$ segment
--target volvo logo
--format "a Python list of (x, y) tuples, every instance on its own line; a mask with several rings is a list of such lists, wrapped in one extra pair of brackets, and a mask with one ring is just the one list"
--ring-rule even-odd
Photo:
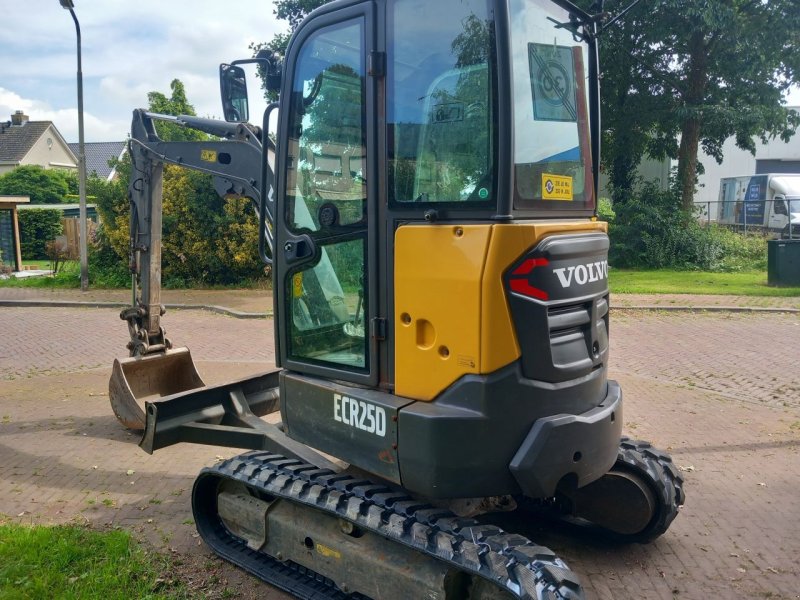
[(603, 260), (569, 267), (553, 269), (560, 283), (563, 288), (568, 288), (572, 286), (573, 282), (580, 286), (608, 278), (608, 264), (607, 260)]

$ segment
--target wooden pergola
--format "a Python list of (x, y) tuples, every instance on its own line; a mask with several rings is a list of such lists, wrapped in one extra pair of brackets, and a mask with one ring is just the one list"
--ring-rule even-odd
[[(0, 225), (0, 249), (12, 247), (13, 257), (6, 256), (4, 251), (2, 259), (6, 264), (11, 264), (14, 271), (18, 271), (22, 270), (22, 261), (20, 243), (18, 213), (17, 206), (20, 204), (26, 204), (30, 202), (29, 196), (12, 196), (0, 195), (0, 213), (10, 210), (11, 236), (10, 240), (3, 239), (7, 236), (7, 231)], [(2, 219), (2, 214), (0, 214), (0, 219)]]

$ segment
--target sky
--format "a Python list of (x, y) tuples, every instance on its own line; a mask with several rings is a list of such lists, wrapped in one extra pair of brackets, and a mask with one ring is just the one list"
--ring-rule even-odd
[[(249, 43), (269, 41), (276, 32), (285, 30), (288, 24), (275, 20), (271, 0), (74, 0), (76, 14), (81, 24), (85, 135), (86, 142), (126, 140), (133, 108), (147, 107), (147, 93), (155, 90), (170, 96), (169, 83), (177, 77), (184, 83), (188, 98), (199, 116), (221, 118), (218, 76), (218, 63), (251, 56)], [(51, 120), (68, 142), (78, 142), (77, 93), (76, 78), (77, 64), (75, 27), (69, 12), (60, 7), (59, 0), (0, 0), (0, 121), (9, 120), (13, 111), (22, 110), (33, 120)], [(259, 85), (252, 69), (248, 71), (250, 85), (251, 117), (261, 114), (265, 105), (258, 89)], [(800, 90), (794, 90), (788, 102), (800, 106)]]
[[(127, 138), (133, 108), (147, 107), (147, 93), (154, 90), (170, 96), (170, 83), (175, 77), (184, 83), (188, 99), (199, 116), (221, 118), (218, 71), (219, 63), (252, 56), (249, 43), (269, 41), (276, 32), (286, 30), (288, 25), (274, 17), (272, 1), (266, 0), (74, 0), (75, 12), (81, 26), (85, 138), (87, 142), (121, 141)], [(7, 121), (15, 111), (22, 110), (33, 120), (52, 120), (67, 142), (78, 142), (76, 31), (70, 13), (61, 7), (59, 0), (0, 0), (0, 121)], [(261, 114), (265, 106), (254, 69), (248, 71), (252, 116)]]

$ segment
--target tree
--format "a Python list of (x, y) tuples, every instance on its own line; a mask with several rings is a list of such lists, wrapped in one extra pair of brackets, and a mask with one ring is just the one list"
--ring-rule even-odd
[[(188, 102), (184, 85), (179, 79), (175, 79), (170, 83), (171, 95), (168, 99), (162, 92), (154, 91), (148, 93), (149, 111), (169, 115), (183, 115), (196, 116), (194, 106)], [(208, 135), (202, 132), (166, 122), (155, 122), (159, 137), (165, 141), (203, 141), (208, 139)]]
[[(277, 33), (269, 42), (251, 43), (249, 47), (253, 52), (253, 57), (261, 50), (265, 48), (280, 56), (285, 56), (291, 34), (308, 14), (318, 8), (332, 0), (275, 0), (273, 12), (278, 19), (288, 21), (290, 31)], [(277, 97), (267, 90), (265, 75), (260, 68), (258, 72), (262, 80), (262, 86), (267, 100), (272, 101)]]
[[(721, 163), (723, 141), (734, 135), (738, 147), (755, 152), (754, 136), (764, 141), (773, 136), (788, 141), (800, 124), (800, 118), (780, 103), (789, 87), (800, 80), (800, 57), (796, 50), (800, 42), (800, 11), (795, 0), (661, 0), (658, 4), (640, 3), (619, 25), (607, 30), (601, 42), (601, 66), (603, 70), (604, 138), (604, 161), (615, 191), (615, 201), (624, 199), (633, 185), (632, 172), (644, 154), (657, 158), (678, 158), (678, 182), (682, 209), (691, 210), (699, 165), (697, 155), (700, 147)], [(625, 6), (628, 0), (613, 0), (605, 6), (611, 14)]]
[[(166, 286), (180, 286), (188, 284), (230, 284), (263, 276), (258, 250), (258, 225), (249, 200), (240, 198), (222, 199), (216, 193), (211, 176), (174, 165), (165, 165), (163, 183), (162, 278)], [(98, 247), (93, 257), (104, 269), (113, 270), (128, 264), (130, 208), (127, 193), (132, 170), (130, 156), (126, 154), (115, 164), (119, 177), (111, 183), (92, 177), (87, 182), (87, 192), (94, 196), (103, 225), (98, 234)], [(194, 114), (194, 109), (187, 99), (183, 85), (179, 80), (173, 80), (171, 98), (155, 91), (148, 94), (149, 110), (166, 114)], [(160, 123), (159, 134), (165, 141), (200, 141), (209, 139), (206, 134), (168, 123)]]
[(72, 183), (77, 180), (74, 175), (60, 169), (45, 169), (37, 165), (23, 165), (5, 174), (0, 177), (0, 194), (29, 196), (32, 204), (45, 204), (60, 203), (68, 201), (67, 195), (71, 193), (77, 193), (77, 189), (73, 189)]

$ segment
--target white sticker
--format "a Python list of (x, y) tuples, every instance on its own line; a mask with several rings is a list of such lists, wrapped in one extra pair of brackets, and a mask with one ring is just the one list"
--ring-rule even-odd
[(385, 437), (386, 431), (386, 413), (384, 408), (362, 400), (358, 400), (347, 396), (334, 393), (334, 419), (344, 424), (376, 435), (380, 437)]

